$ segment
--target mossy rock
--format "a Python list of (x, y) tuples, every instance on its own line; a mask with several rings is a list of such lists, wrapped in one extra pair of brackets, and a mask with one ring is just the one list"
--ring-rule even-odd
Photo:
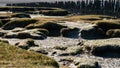
[(111, 29), (107, 31), (106, 34), (108, 37), (112, 38), (116, 37), (120, 37), (120, 29)]
[(3, 29), (8, 30), (14, 29), (14, 28), (18, 27), (21, 28), (19, 27), (23, 28), (28, 25), (34, 23), (35, 23), (39, 20), (34, 19), (24, 18), (20, 19), (15, 19), (9, 22), (2, 26)]

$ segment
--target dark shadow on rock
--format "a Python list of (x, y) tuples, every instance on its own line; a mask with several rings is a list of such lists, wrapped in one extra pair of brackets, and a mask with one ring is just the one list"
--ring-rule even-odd
[(102, 55), (100, 55), (100, 57), (109, 58), (120, 58), (120, 54), (118, 53), (106, 53)]
[(76, 28), (65, 28), (61, 29), (61, 33), (60, 31), (62, 37), (71, 38), (79, 38), (79, 33), (80, 29)]
[(48, 36), (52, 37), (56, 37), (60, 36), (60, 30), (49, 30), (49, 32)]
[(101, 29), (95, 26), (90, 28), (84, 29), (82, 29), (80, 33), (82, 34), (80, 34), (81, 38), (90, 40), (95, 39), (105, 39), (106, 37), (106, 36), (105, 32)]
[(120, 58), (120, 47), (115, 45), (113, 46), (109, 46), (97, 47), (93, 49), (92, 53), (93, 55), (102, 57), (107, 58)]

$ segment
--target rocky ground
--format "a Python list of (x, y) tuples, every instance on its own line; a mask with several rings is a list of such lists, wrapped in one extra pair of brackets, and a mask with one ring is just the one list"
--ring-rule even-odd
[[(101, 68), (120, 68), (120, 58), (119, 56), (115, 57), (107, 56), (108, 57), (98, 56), (93, 55), (86, 53), (88, 52), (83, 53), (80, 51), (82, 51), (81, 49), (82, 45), (95, 45), (108, 44), (112, 45), (115, 44), (120, 45), (120, 38), (115, 38), (105, 39), (101, 39), (87, 40), (80, 37), (80, 31), (79, 33), (75, 35), (77, 36), (73, 35), (75, 37), (70, 38), (60, 37), (47, 37), (46, 39), (42, 40), (34, 40), (36, 45), (39, 45), (37, 46), (31, 47), (27, 50), (32, 50), (37, 52), (42, 53), (54, 58), (60, 65), (64, 65), (69, 67), (70, 68), (75, 68), (79, 67), (78, 68), (82, 66), (84, 68), (84, 65), (90, 65), (91, 67), (92, 68), (96, 67)], [(76, 27), (80, 29), (80, 30), (84, 28), (85, 27), (89, 27), (94, 25), (92, 24), (84, 23), (80, 22), (76, 23), (72, 22), (68, 22), (64, 23), (61, 23), (68, 26), (69, 27)], [(17, 45), (15, 44), (19, 42), (23, 42), (26, 40), (24, 39), (14, 39), (16, 38), (11, 39), (1, 38), (2, 39), (8, 40), (10, 44), (15, 45)]]

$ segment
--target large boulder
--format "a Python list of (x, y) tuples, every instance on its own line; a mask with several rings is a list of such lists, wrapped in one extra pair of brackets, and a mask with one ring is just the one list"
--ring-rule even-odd
[(98, 26), (92, 25), (94, 26), (89, 26), (81, 29), (81, 33), (80, 34), (82, 38), (87, 39), (94, 39), (105, 38), (105, 33), (102, 29), (97, 27)]
[(15, 44), (17, 46), (23, 49), (27, 49), (26, 50), (30, 48), (30, 47), (34, 47), (39, 46), (35, 44), (34, 40), (30, 39), (25, 39), (27, 40), (24, 40)]

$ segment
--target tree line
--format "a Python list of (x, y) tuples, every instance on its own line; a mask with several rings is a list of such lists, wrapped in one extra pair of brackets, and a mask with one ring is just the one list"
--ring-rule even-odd
[(79, 14), (97, 14), (112, 15), (119, 16), (120, 12), (120, 0), (80, 0), (76, 1), (62, 1), (48, 2), (41, 2), (27, 3), (21, 3), (7, 4), (7, 6), (12, 6), (10, 5), (15, 6), (24, 6), (37, 7), (35, 6), (40, 7), (53, 7), (66, 9), (72, 12)]

